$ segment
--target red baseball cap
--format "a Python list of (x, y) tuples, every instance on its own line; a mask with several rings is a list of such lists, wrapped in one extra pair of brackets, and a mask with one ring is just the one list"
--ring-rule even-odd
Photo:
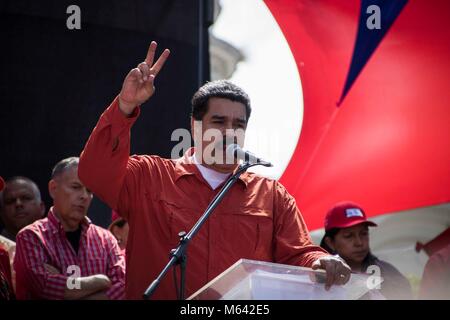
[(121, 218), (117, 211), (116, 210), (112, 210), (112, 222), (114, 222), (119, 219)]
[(111, 213), (111, 220), (112, 220), (110, 225), (108, 226), (108, 230), (112, 231), (112, 227), (116, 225), (120, 219), (123, 219), (118, 213), (117, 211), (113, 209)]
[(4, 187), (5, 187), (5, 183), (2, 177), (0, 175), (0, 192), (3, 191)]
[(377, 226), (377, 224), (371, 221), (368, 221), (366, 215), (364, 211), (361, 207), (354, 203), (350, 202), (343, 202), (336, 204), (333, 208), (329, 210), (325, 218), (325, 230), (327, 231), (331, 229), (340, 228), (345, 228), (353, 226), (359, 224), (364, 223), (370, 226)]

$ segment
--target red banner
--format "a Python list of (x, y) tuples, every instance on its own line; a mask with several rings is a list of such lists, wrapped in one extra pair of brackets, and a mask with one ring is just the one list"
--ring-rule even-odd
[[(437, 1), (416, 0), (407, 2), (397, 16), (391, 17), (390, 25), (373, 52), (369, 55), (341, 104), (337, 105), (356, 58), (364, 55), (364, 42), (359, 42), (361, 24), (371, 17), (364, 7), (364, 1), (265, 0), (266, 4), (278, 23), (294, 56), (301, 79), (304, 98), (303, 124), (298, 144), (290, 162), (280, 180), (295, 198), (310, 229), (322, 228), (325, 212), (338, 201), (349, 200), (359, 203), (369, 216), (443, 203), (450, 202), (450, 63), (448, 58), (450, 54), (450, 1)], [(387, 28), (385, 19), (381, 19), (381, 28)], [(380, 16), (389, 13), (381, 7)]]

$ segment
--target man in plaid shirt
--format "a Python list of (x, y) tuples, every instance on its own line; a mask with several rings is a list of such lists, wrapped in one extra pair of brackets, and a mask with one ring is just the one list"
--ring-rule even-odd
[(53, 170), (51, 179), (49, 183), (49, 192), (53, 200), (53, 206), (49, 211), (47, 218), (39, 220), (21, 230), (17, 236), (17, 245), (14, 266), (17, 275), (16, 288), (17, 299), (122, 299), (124, 295), (125, 273), (125, 261), (115, 238), (109, 231), (92, 224), (86, 216), (93, 195), (80, 181), (78, 177), (78, 157), (72, 157), (60, 161)]

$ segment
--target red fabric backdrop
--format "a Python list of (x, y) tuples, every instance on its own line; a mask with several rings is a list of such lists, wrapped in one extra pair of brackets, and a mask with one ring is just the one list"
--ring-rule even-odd
[(304, 103), (304, 115), (302, 129), (298, 144), (291, 160), (280, 180), (296, 199), (310, 229), (322, 228), (325, 212), (335, 203), (342, 200), (350, 200), (359, 203), (367, 212), (368, 216), (442, 203), (450, 201), (450, 63), (448, 58), (450, 53), (450, 0), (414, 0), (407, 3), (365, 66), (339, 108), (335, 105), (341, 95), (351, 61), (357, 33), (361, 2), (356, 0), (337, 1), (327, 0), (265, 0), (266, 4), (278, 23), (289, 45), (296, 62), (302, 83)]

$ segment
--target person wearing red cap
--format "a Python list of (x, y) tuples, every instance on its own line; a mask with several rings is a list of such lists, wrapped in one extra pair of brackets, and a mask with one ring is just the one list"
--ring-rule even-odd
[(380, 275), (384, 281), (378, 286), (379, 290), (373, 291), (368, 295), (364, 296), (363, 299), (369, 298), (402, 299), (412, 299), (412, 294), (411, 287), (408, 280), (392, 265), (379, 259), (370, 252), (369, 237), (369, 227), (374, 227), (378, 226), (374, 222), (367, 220), (364, 210), (357, 204), (350, 202), (342, 202), (337, 204), (329, 210), (325, 218), (325, 234), (320, 245), (329, 252), (338, 255), (345, 260), (352, 270), (352, 272), (365, 273), (369, 273), (373, 272), (370, 266), (375, 266), (379, 267)]
[(117, 241), (122, 253), (125, 254), (126, 249), (129, 230), (129, 226), (126, 220), (119, 215), (116, 210), (112, 210), (112, 221), (108, 228), (108, 229), (114, 236), (117, 240)]
[[(11, 271), (10, 266), (8, 251), (0, 245), (0, 300), (11, 300), (15, 298), (15, 296), (12, 287)], [(3, 179), (0, 175), (0, 195), (4, 188), (5, 184)]]

